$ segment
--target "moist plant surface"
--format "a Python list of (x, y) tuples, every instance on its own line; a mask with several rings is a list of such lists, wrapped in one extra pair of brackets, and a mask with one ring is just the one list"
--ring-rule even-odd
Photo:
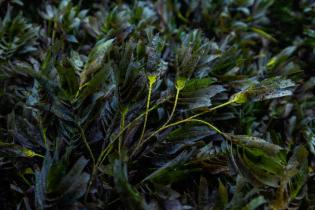
[(60, 0), (0, 0), (0, 209), (35, 210), (99, 210), (103, 209), (160, 210), (208, 209), (219, 210), (227, 209), (242, 210), (315, 209), (315, 99), (314, 95), (315, 79), (315, 3), (310, 0), (150, 0), (146, 1), (108, 0)]

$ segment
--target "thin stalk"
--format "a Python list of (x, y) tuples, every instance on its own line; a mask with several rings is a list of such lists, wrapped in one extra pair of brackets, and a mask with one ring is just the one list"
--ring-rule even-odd
[(226, 102), (210, 109), (206, 110), (205, 111), (194, 115), (187, 118), (170, 124), (163, 126), (154, 132), (148, 137), (141, 142), (141, 144), (136, 147), (134, 151), (136, 151), (145, 143), (151, 138), (160, 132), (170, 127), (186, 122), (191, 121), (193, 119), (202, 115), (223, 107), (228, 105), (234, 103), (234, 100), (230, 100)]
[(84, 201), (87, 202), (88, 194), (90, 192), (94, 178), (94, 177), (96, 173), (96, 167), (93, 167), (91, 175), (87, 188), (86, 193), (85, 191)]
[(89, 144), (88, 144), (84, 131), (81, 126), (78, 126), (80, 131), (80, 132), (83, 142), (85, 145), (87, 149), (92, 160), (92, 166), (94, 169), (95, 165), (95, 159), (92, 151)]
[(171, 120), (175, 112), (177, 106), (179, 94), (182, 89), (184, 89), (186, 81), (185, 77), (180, 79), (176, 80), (176, 85), (175, 83), (176, 90), (176, 94), (174, 103), (173, 108), (171, 114), (166, 122), (162, 127), (163, 127), (168, 124)]
[(215, 110), (219, 108), (221, 108), (230, 104), (234, 102), (234, 101), (231, 100), (212, 108), (200, 113), (194, 115), (187, 118), (170, 124), (163, 127), (162, 127), (153, 133), (147, 138), (142, 142), (144, 143), (152, 137), (163, 130), (165, 130), (165, 129), (182, 123), (185, 122), (189, 121), (204, 114), (208, 113)]
[(18, 174), (29, 187), (33, 186), (32, 185), (25, 177), (24, 174), (20, 173)]
[[(167, 120), (159, 129), (159, 130), (167, 126), (167, 125), (171, 120), (172, 119), (176, 109), (178, 101), (180, 91), (185, 87), (186, 80), (184, 79), (180, 79), (176, 81), (176, 86), (175, 84), (176, 89), (176, 93), (173, 107), (170, 115)], [(136, 150), (140, 147), (142, 146), (142, 137), (141, 140), (137, 146), (136, 146), (135, 150)]]
[[(182, 120), (181, 120), (167, 125), (163, 127), (162, 127), (153, 133), (142, 142), (144, 143), (148, 141), (148, 140), (160, 132), (170, 127), (172, 127), (183, 123), (190, 122), (197, 122), (205, 124), (220, 134), (222, 134), (224, 133), (217, 128), (211, 124), (205, 121), (198, 119), (187, 118)], [(134, 151), (131, 156), (133, 156), (135, 153), (140, 147), (136, 147)]]
[[(118, 138), (129, 128), (137, 121), (141, 119), (145, 114), (145, 113), (146, 112), (142, 113), (137, 117), (125, 126), (124, 129), (121, 130), (114, 139), (110, 142), (108, 146), (103, 150), (102, 151), (98, 158), (96, 163), (96, 167), (100, 166), (105, 159), (108, 153), (108, 151), (112, 145), (112, 143), (113, 145)], [(159, 106), (160, 103), (159, 103), (149, 109), (148, 112), (149, 112), (155, 109)], [(165, 101), (161, 102), (162, 103)]]
[(97, 163), (97, 167), (101, 165), (105, 160), (108, 154), (109, 154), (113, 147), (111, 143), (107, 148), (103, 150), (104, 152), (103, 153), (103, 157), (101, 157), (101, 158)]
[(51, 42), (53, 46), (54, 44), (56, 35), (57, 25), (57, 20), (54, 19), (53, 22), (53, 28), (52, 35), (52, 39)]
[(92, 174), (90, 178), (89, 182), (85, 195), (84, 199), (86, 202), (87, 198), (87, 197), (92, 185), (94, 175), (96, 170), (95, 163), (95, 159), (92, 151), (87, 141), (84, 131), (80, 125), (78, 126), (81, 134), (82, 139), (87, 149), (92, 160)]
[(155, 82), (157, 77), (155, 76), (157, 75), (150, 75), (149, 77), (148, 75), (149, 85), (149, 89), (147, 99), (145, 115), (144, 122), (140, 138), (139, 143), (141, 143), (142, 142), (146, 127), (148, 115), (148, 111), (150, 106), (150, 102), (152, 91), (153, 85)]
[[(120, 131), (109, 144), (101, 153), (98, 158), (95, 165), (95, 170), (93, 170), (91, 177), (91, 181), (93, 180), (96, 173), (96, 169), (102, 164), (111, 150), (113, 145), (127, 129), (137, 121), (141, 119), (144, 115), (148, 114), (151, 111), (157, 108), (160, 104), (161, 103), (159, 103), (145, 111), (146, 112), (142, 113), (123, 128)], [(192, 120), (192, 119), (220, 108), (228, 105), (234, 103), (234, 100), (231, 100), (212, 108), (200, 113), (187, 118), (170, 124), (163, 127), (162, 127), (150, 135), (150, 136), (143, 140), (143, 144), (155, 135), (163, 130), (176, 125), (187, 122)], [(138, 147), (134, 150), (136, 151)], [(91, 186), (87, 187), (90, 188), (90, 187)]]
[(189, 119), (195, 118), (202, 115), (213, 111), (220, 108), (224, 107), (233, 103), (235, 102), (232, 100), (230, 100), (226, 102), (217, 106), (204, 111), (200, 113), (194, 115), (188, 118), (191, 118)]
[(180, 89), (176, 88), (176, 94), (174, 103), (171, 114), (170, 115), (168, 119), (164, 124), (162, 127), (163, 127), (168, 124), (171, 120), (175, 112), (177, 106), (179, 94), (180, 93)]
[(90, 157), (91, 155), (92, 163), (92, 174), (90, 178), (89, 182), (84, 198), (85, 202), (87, 199), (87, 197), (89, 193), (93, 182), (93, 178), (96, 170), (95, 163), (95, 159), (91, 148), (88, 142), (87, 141), (84, 131), (80, 125), (77, 127), (79, 127), (81, 135), (83, 142), (84, 143), (87, 150), (88, 150)]
[(142, 147), (141, 146), (151, 138), (160, 132), (170, 127), (175, 126), (182, 123), (189, 121), (188, 117), (187, 119), (182, 120), (166, 125), (161, 127), (150, 135), (150, 136), (143, 140), (142, 144), (137, 145), (133, 152), (131, 156), (133, 156), (138, 149)]
[(222, 134), (224, 133), (221, 131), (213, 125), (203, 120), (197, 119), (192, 119), (187, 122), (198, 122), (206, 125), (217, 132), (217, 133)]
[[(187, 118), (180, 121), (175, 122), (164, 127), (162, 127), (150, 135), (150, 136), (143, 140), (143, 144), (155, 135), (163, 130), (164, 130), (170, 127), (183, 123), (202, 115), (223, 107), (233, 103), (235, 102), (232, 100), (230, 100), (226, 102), (210, 109), (206, 110), (205, 111)], [(123, 133), (124, 132), (135, 122), (141, 119), (145, 114), (146, 113), (142, 113), (136, 118), (122, 129), (106, 148), (101, 152), (96, 163), (96, 167), (100, 166), (102, 164), (110, 150), (111, 150), (112, 145)], [(155, 109), (160, 105), (158, 104), (153, 107), (152, 107), (147, 111), (149, 112)]]
[(43, 155), (35, 153), (34, 156), (42, 158), (45, 158)]

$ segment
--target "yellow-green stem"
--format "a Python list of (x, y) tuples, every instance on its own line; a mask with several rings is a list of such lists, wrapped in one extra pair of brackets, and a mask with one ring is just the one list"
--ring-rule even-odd
[(192, 119), (187, 122), (198, 122), (206, 125), (217, 132), (217, 133), (222, 134), (224, 133), (217, 128), (211, 124), (203, 120), (197, 119)]
[[(101, 154), (100, 154), (96, 163), (96, 167), (100, 166), (105, 159), (106, 158), (106, 154), (108, 154), (108, 152), (111, 148), (112, 144), (115, 143), (115, 142), (133, 123), (139, 120), (143, 117), (145, 113), (142, 113), (131, 122), (126, 125), (114, 138), (107, 147), (106, 149), (102, 150)], [(148, 110), (149, 112), (157, 108), (158, 106), (159, 105), (154, 105), (156, 106), (152, 107)]]
[(217, 106), (204, 111), (200, 113), (199, 113), (187, 118), (188, 119), (196, 118), (197, 117), (207, 113), (211, 112), (215, 110), (231, 104), (235, 102), (232, 100), (230, 100), (226, 102)]
[[(185, 122), (190, 121), (195, 118), (202, 115), (223, 107), (235, 102), (232, 100), (230, 100), (226, 102), (217, 106), (200, 113), (194, 115), (187, 118), (170, 124), (163, 126), (156, 131), (151, 134), (150, 136), (143, 140), (142, 145), (151, 138), (160, 132), (168, 128)], [(137, 149), (140, 147), (135, 148)], [(139, 146), (141, 146), (140, 144)]]
[(35, 153), (34, 156), (41, 157), (41, 158), (45, 158), (43, 155)]
[[(160, 132), (170, 127), (171, 127), (187, 122), (197, 122), (205, 124), (220, 134), (222, 134), (224, 133), (211, 124), (205, 121), (199, 119), (187, 118), (182, 120), (181, 120), (167, 125), (163, 127), (162, 127), (153, 133), (148, 137), (145, 139), (144, 139), (143, 143), (147, 142), (148, 140)], [(141, 145), (137, 146), (131, 156), (133, 156), (138, 149), (139, 149)]]
[[(173, 107), (170, 115), (167, 120), (158, 130), (159, 130), (167, 126), (167, 125), (171, 120), (172, 119), (176, 109), (178, 101), (180, 91), (185, 87), (186, 79), (182, 78), (177, 80), (175, 85), (176, 89), (176, 93)], [(135, 149), (136, 152), (138, 148), (142, 146), (142, 137), (141, 140), (137, 145)]]
[[(143, 117), (143, 115), (147, 114), (147, 110), (146, 112), (142, 113), (131, 122), (123, 128), (105, 149), (103, 150), (102, 151), (97, 160), (96, 164), (96, 168), (101, 165), (102, 165), (103, 161), (104, 161), (111, 150), (112, 149), (112, 145), (124, 132), (125, 131), (135, 122), (139, 120)], [(223, 107), (228, 105), (234, 103), (234, 100), (230, 100), (226, 102), (215, 107), (209, 109), (205, 111), (187, 118), (180, 121), (175, 122), (164, 127), (162, 127), (153, 133), (147, 138), (143, 140), (143, 144), (155, 135), (163, 130), (168, 128), (188, 121), (192, 119), (202, 115)], [(158, 107), (159, 104), (156, 105), (148, 110), (148, 113)], [(93, 178), (94, 176), (94, 172), (92, 176)]]
[(147, 138), (144, 141), (144, 142), (148, 140), (148, 139), (152, 137), (161, 131), (172, 126), (178, 125), (178, 124), (189, 121), (197, 117), (210, 112), (222, 107), (223, 107), (232, 103), (234, 102), (232, 101), (228, 101), (228, 102), (221, 104), (213, 108), (207, 110), (198, 114), (196, 114), (187, 118), (170, 124), (163, 127), (162, 127), (152, 134)]
[(171, 120), (175, 112), (177, 106), (179, 94), (180, 93), (180, 89), (178, 88), (176, 88), (176, 94), (174, 103), (171, 114), (170, 115), (168, 119), (164, 124), (162, 127), (163, 127), (168, 124)]
[(164, 123), (162, 127), (166, 126), (171, 120), (175, 112), (177, 105), (180, 91), (185, 88), (186, 79), (184, 78), (179, 78), (181, 79), (177, 79), (176, 82), (175, 86), (176, 88), (176, 92), (175, 99), (171, 114), (170, 115), (167, 121)]
[[(168, 125), (164, 127), (162, 127), (153, 133), (147, 138), (143, 140), (143, 144), (145, 142), (161, 131), (172, 126), (174, 126), (184, 122), (189, 121), (189, 120), (197, 117), (223, 107), (235, 102), (232, 100), (230, 100), (226, 102), (217, 106), (204, 111), (200, 113), (187, 118)], [(99, 156), (97, 161), (96, 163), (96, 167), (100, 166), (105, 159), (107, 155), (111, 148), (111, 146), (123, 133), (126, 130), (136, 121), (137, 121), (142, 118), (145, 113), (142, 113), (136, 118), (122, 129), (117, 135), (111, 142), (110, 145), (108, 145), (106, 149), (103, 150)], [(159, 106), (157, 105), (156, 105), (148, 110), (149, 112), (153, 110)]]
[(152, 92), (153, 84), (154, 84), (156, 80), (156, 76), (155, 75), (152, 75), (148, 76), (149, 83), (149, 87), (147, 99), (145, 115), (144, 122), (140, 138), (139, 143), (141, 143), (142, 142), (146, 127), (148, 115), (148, 111), (150, 106), (150, 101)]
[(20, 173), (18, 174), (28, 186), (32, 186), (32, 184), (27, 180), (23, 174)]

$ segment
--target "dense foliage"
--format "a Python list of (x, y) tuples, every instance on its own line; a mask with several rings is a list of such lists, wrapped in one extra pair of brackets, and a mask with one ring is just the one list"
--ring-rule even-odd
[(243, 210), (266, 209), (315, 209), (315, 100), (314, 96), (315, 78), (315, 3), (310, 0), (158, 0), (143, 1), (103, 0), (94, 1), (47, 0), (0, 0), (0, 209), (90, 209), (163, 209), (167, 210), (198, 209), (202, 210), (239, 209)]

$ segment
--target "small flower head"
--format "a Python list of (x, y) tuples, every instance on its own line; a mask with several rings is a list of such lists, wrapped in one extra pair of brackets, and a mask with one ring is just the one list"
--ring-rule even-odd
[(231, 97), (231, 99), (234, 103), (243, 104), (241, 103), (246, 103), (248, 100), (246, 93), (247, 92), (242, 91), (240, 92), (239, 92), (235, 94)]
[(150, 86), (154, 84), (156, 82), (157, 78), (157, 76), (155, 75), (148, 75), (147, 77), (149, 81)]
[(176, 89), (181, 90), (185, 87), (186, 79), (182, 78), (180, 78), (176, 80)]

